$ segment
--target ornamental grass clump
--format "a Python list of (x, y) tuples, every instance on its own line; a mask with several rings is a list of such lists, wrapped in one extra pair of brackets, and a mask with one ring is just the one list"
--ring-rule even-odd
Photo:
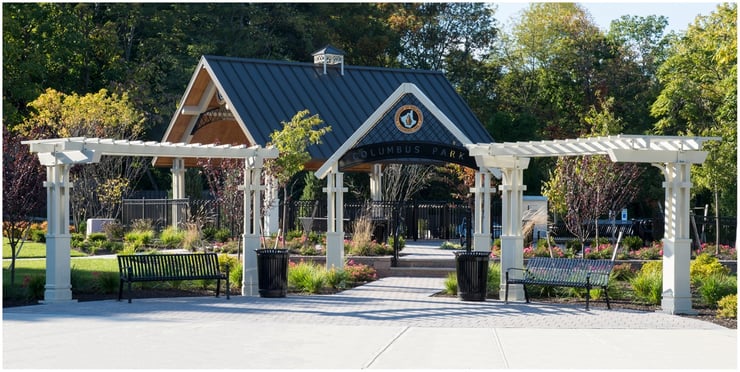
[(717, 308), (719, 300), (729, 295), (737, 293), (737, 277), (719, 273), (713, 273), (701, 279), (697, 291), (701, 298), (704, 304), (711, 308)]
[(661, 303), (662, 293), (662, 261), (652, 261), (644, 264), (637, 274), (630, 282), (637, 298), (647, 303), (657, 305)]
[(185, 232), (171, 226), (166, 228), (161, 232), (160, 236), (160, 240), (163, 245), (167, 248), (177, 248), (181, 246), (185, 236)]
[(323, 289), (327, 281), (326, 278), (326, 270), (317, 264), (312, 262), (299, 262), (301, 263), (289, 265), (288, 274), (288, 287), (297, 291), (309, 293), (318, 293)]

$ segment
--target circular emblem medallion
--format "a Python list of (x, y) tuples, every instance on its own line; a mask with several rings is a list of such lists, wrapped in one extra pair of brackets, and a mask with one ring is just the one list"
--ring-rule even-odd
[(395, 126), (402, 132), (408, 134), (414, 133), (420, 129), (423, 122), (423, 116), (421, 110), (417, 107), (413, 105), (404, 105), (398, 109), (395, 115)]

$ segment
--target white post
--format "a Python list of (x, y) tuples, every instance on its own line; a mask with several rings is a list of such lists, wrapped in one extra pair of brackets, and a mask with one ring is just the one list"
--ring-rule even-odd
[[(370, 175), (370, 194), (372, 202), (383, 202), (382, 175), (382, 164), (373, 164), (372, 171)], [(380, 218), (384, 217), (383, 210), (383, 206), (374, 204), (373, 203), (371, 213), (372, 217), (376, 218)]]
[(689, 225), (690, 201), (690, 189), (692, 185), (690, 178), (690, 163), (668, 163), (664, 166), (658, 166), (662, 171), (665, 177), (665, 206), (664, 211), (665, 217), (663, 247), (663, 287), (661, 307), (663, 312), (674, 314), (696, 314), (692, 307), (689, 270), (691, 255), (691, 243)]
[(493, 191), (491, 187), (491, 174), (484, 169), (480, 169), (475, 176), (475, 187), (471, 189), (475, 197), (473, 214), (474, 222), (473, 249), (477, 251), (486, 251), (490, 252), (491, 236), (491, 219), (490, 215), (491, 207), (491, 192)]
[(264, 221), (264, 230), (263, 232), (265, 236), (269, 236), (280, 228), (279, 223), (279, 209), (280, 204), (279, 193), (279, 189), (277, 181), (274, 177), (270, 177), (266, 180), (265, 199), (265, 206), (266, 211)]
[(327, 243), (326, 260), (326, 265), (327, 269), (337, 268), (340, 269), (344, 267), (344, 255), (343, 206), (343, 193), (347, 191), (343, 186), (343, 172), (332, 171), (327, 178), (327, 187), (323, 189), (327, 194), (327, 224), (326, 239)]
[(258, 296), (258, 283), (257, 258), (255, 250), (260, 248), (260, 192), (263, 188), (261, 184), (261, 175), (263, 164), (263, 160), (259, 155), (245, 160), (244, 185), (239, 188), (244, 188), (244, 207), (243, 262), (242, 295), (247, 296)]
[(72, 302), (71, 279), (71, 236), (69, 232), (69, 201), (72, 184), (69, 177), (70, 164), (58, 164), (47, 167), (47, 180), (45, 184), (47, 191), (47, 217), (48, 225), (46, 239), (46, 280), (43, 303)]
[[(172, 177), (172, 188), (173, 194), (172, 198), (173, 200), (185, 198), (185, 174), (186, 170), (183, 158), (175, 158), (171, 169)], [(172, 209), (172, 227), (177, 229), (183, 217), (180, 214), (180, 209), (173, 202)]]
[[(501, 281), (499, 294), (500, 298), (504, 298), (506, 279), (505, 274), (508, 268), (523, 268), (523, 250), (522, 217), (521, 208), (523, 191), (527, 189), (523, 184), (523, 171), (528, 165), (529, 158), (516, 159), (516, 164), (512, 167), (502, 168), (502, 184), (499, 188), (502, 192), (502, 234), (500, 238), (501, 242)], [(509, 289), (509, 300), (516, 301), (525, 300), (522, 285), (511, 285)]]

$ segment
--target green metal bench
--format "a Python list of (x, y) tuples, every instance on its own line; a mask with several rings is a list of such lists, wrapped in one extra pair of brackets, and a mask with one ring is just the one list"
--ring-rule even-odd
[[(522, 284), (524, 291), (526, 302), (530, 302), (527, 290), (527, 285), (537, 285), (586, 288), (586, 310), (589, 311), (590, 289), (600, 287), (605, 296), (607, 306), (610, 310), (610, 305), (607, 290), (609, 278), (615, 262), (607, 259), (594, 260), (590, 259), (573, 259), (563, 258), (533, 257), (528, 260), (526, 269), (516, 268), (510, 268), (506, 270), (505, 302), (508, 303), (509, 284)], [(513, 277), (513, 271), (521, 272), (521, 277)]]
[(218, 257), (216, 253), (189, 253), (187, 254), (154, 254), (132, 255), (117, 255), (118, 260), (120, 279), (118, 301), (122, 300), (122, 295), (124, 283), (128, 283), (128, 303), (132, 302), (131, 294), (133, 282), (169, 281), (174, 280), (216, 280), (216, 298), (220, 293), (221, 280), (226, 280), (226, 297), (230, 300), (230, 288), (228, 268), (226, 273), (221, 272), (219, 268)]

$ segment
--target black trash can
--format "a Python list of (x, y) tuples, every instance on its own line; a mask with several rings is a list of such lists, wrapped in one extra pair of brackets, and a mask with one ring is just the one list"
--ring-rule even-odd
[(458, 297), (464, 301), (485, 301), (487, 294), (487, 284), (489, 260), (489, 253), (482, 251), (455, 251), (456, 267), (456, 272), (458, 288)]
[(287, 249), (258, 249), (254, 251), (257, 253), (258, 287), (260, 296), (273, 298), (286, 297), (287, 293), (287, 274), (289, 258), (289, 254)]

